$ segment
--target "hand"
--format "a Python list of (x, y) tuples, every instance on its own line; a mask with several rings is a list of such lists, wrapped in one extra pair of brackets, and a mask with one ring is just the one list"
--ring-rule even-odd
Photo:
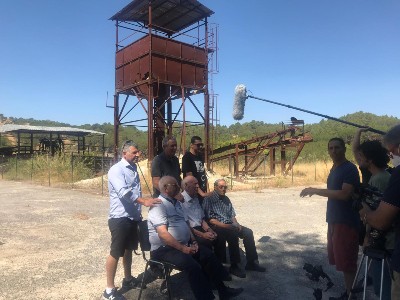
[(210, 231), (208, 231), (204, 233), (203, 236), (204, 239), (213, 240), (215, 240), (216, 236), (215, 234), (214, 236), (214, 233)]
[(367, 132), (371, 127), (366, 126), (366, 127), (359, 128), (358, 130), (360, 133), (363, 132)]
[(175, 197), (175, 199), (181, 202), (184, 202), (184, 198), (182, 194), (180, 193), (178, 193)]
[(314, 188), (308, 187), (310, 188), (306, 188), (301, 191), (300, 196), (301, 197), (310, 196), (310, 197), (316, 193), (316, 189)]
[(211, 234), (215, 237), (213, 238), (216, 239), (218, 235), (217, 234), (217, 233), (210, 228), (207, 230), (207, 231), (211, 233), (213, 233)]
[(240, 232), (241, 231), (241, 227), (239, 223), (232, 223), (231, 226), (232, 226), (232, 230)]
[(192, 254), (194, 254), (198, 252), (198, 245), (197, 241), (193, 241), (190, 247), (192, 251), (191, 255)]
[(182, 249), (181, 250), (183, 253), (191, 255), (193, 254), (192, 252), (192, 250), (193, 252), (192, 247), (189, 247), (184, 245)]
[(362, 203), (363, 208), (359, 211), (359, 213), (360, 217), (364, 224), (368, 223), (366, 221), (366, 216), (369, 212), (373, 211), (364, 203)]
[(238, 232), (241, 232), (242, 231), (242, 227), (238, 222), (237, 225)]
[(159, 204), (162, 203), (161, 199), (157, 198), (145, 198), (147, 199), (143, 199), (143, 205), (147, 207), (151, 207), (157, 205), (155, 204)]

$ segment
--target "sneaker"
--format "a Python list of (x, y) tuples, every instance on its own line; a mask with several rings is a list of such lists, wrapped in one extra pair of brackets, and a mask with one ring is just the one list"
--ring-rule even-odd
[(133, 276), (130, 280), (126, 280), (125, 277), (122, 282), (122, 288), (126, 289), (127, 290), (131, 289), (140, 288), (142, 283), (135, 278)]
[(104, 291), (102, 300), (126, 300), (126, 298), (118, 292), (116, 288), (113, 288), (111, 292), (110, 293), (106, 293), (106, 290)]
[(226, 286), (224, 286), (224, 287), (218, 290), (219, 299), (222, 300), (227, 300), (237, 296), (243, 292), (243, 288), (233, 288)]
[(253, 262), (251, 263), (247, 263), (245, 267), (245, 270), (251, 271), (262, 272), (266, 272), (266, 268), (259, 265), (258, 263)]
[(240, 267), (236, 265), (237, 266), (231, 266), (229, 270), (229, 271), (231, 274), (240, 278), (246, 278), (246, 274), (245, 273)]

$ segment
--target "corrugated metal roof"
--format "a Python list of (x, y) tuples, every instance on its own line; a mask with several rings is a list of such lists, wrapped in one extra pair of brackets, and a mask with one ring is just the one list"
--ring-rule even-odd
[[(159, 30), (169, 34), (177, 32), (207, 17), (211, 16), (214, 12), (196, 0), (152, 0), (152, 21), (153, 25), (157, 26)], [(134, 0), (120, 11), (110, 18), (110, 20), (127, 21), (141, 22), (147, 25), (149, 20), (149, 0)]]
[(86, 136), (91, 134), (98, 135), (104, 135), (106, 134), (101, 132), (90, 130), (88, 130), (70, 127), (55, 127), (39, 126), (23, 125), (7, 124), (5, 125), (0, 125), (0, 133), (54, 133), (75, 136)]

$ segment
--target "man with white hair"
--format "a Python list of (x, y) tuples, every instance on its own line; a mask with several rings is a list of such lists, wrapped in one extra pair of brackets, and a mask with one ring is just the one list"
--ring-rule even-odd
[(239, 266), (241, 260), (239, 246), (239, 238), (243, 239), (246, 255), (247, 262), (245, 268), (246, 270), (251, 271), (264, 272), (266, 271), (265, 267), (260, 266), (258, 260), (258, 255), (256, 249), (253, 232), (251, 229), (239, 224), (236, 218), (236, 213), (230, 200), (226, 195), (227, 185), (226, 181), (223, 179), (217, 179), (214, 184), (214, 192), (209, 196), (204, 199), (203, 206), (206, 218), (214, 231), (218, 234), (219, 239), (215, 251), (217, 256), (221, 261), (225, 261), (225, 239), (228, 244), (231, 265), (230, 270), (231, 274), (241, 278), (245, 278), (246, 274)]
[(198, 196), (199, 184), (198, 179), (191, 175), (185, 177), (182, 181), (181, 187), (183, 191), (182, 194), (184, 200), (181, 204), (186, 217), (190, 227), (198, 242), (203, 245), (211, 249), (212, 249), (213, 245), (217, 238), (217, 234), (215, 232), (207, 223), (205, 219), (205, 215), (202, 207), (199, 202)]
[(164, 176), (159, 181), (160, 196), (161, 204), (151, 207), (149, 211), (148, 218), (149, 240), (151, 244), (151, 258), (158, 260), (162, 260), (173, 264), (188, 274), (189, 283), (196, 299), (201, 300), (215, 299), (209, 279), (214, 284), (218, 291), (219, 299), (229, 299), (236, 296), (242, 292), (242, 288), (237, 289), (228, 287), (223, 283), (227, 273), (214, 254), (207, 248), (198, 244), (191, 232), (189, 227), (186, 222), (180, 202), (175, 199), (180, 190), (177, 180), (171, 176)]

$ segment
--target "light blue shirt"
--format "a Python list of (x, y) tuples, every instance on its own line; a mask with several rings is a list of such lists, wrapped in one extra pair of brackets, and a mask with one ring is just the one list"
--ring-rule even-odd
[(141, 220), (141, 205), (136, 200), (142, 196), (139, 174), (138, 174), (136, 165), (130, 165), (123, 157), (120, 161), (111, 167), (108, 173), (108, 186), (110, 198), (110, 202), (109, 219), (126, 217), (137, 221)]
[(151, 251), (155, 250), (162, 246), (165, 246), (165, 244), (160, 238), (157, 232), (157, 227), (162, 225), (166, 225), (168, 231), (176, 240), (182, 244), (188, 244), (191, 236), (189, 227), (185, 220), (185, 217), (182, 208), (178, 200), (172, 199), (168, 199), (161, 195), (157, 198), (161, 199), (162, 203), (154, 206), (150, 208), (148, 215), (148, 221), (149, 239), (151, 246)]

